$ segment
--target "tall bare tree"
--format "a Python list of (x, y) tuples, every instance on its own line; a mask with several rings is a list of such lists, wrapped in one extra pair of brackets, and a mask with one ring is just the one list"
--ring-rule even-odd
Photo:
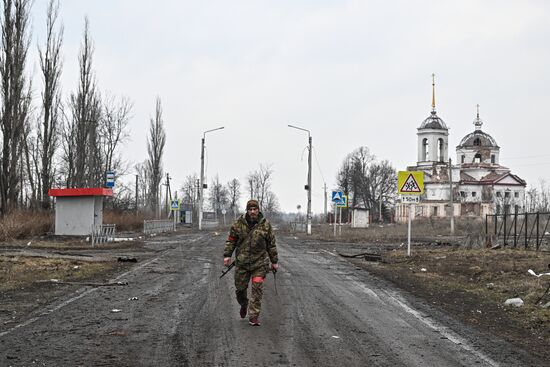
[(396, 191), (396, 175), (395, 170), (387, 160), (378, 162), (373, 154), (372, 155), (367, 147), (361, 147), (348, 154), (342, 163), (337, 175), (337, 184), (340, 189), (351, 198), (349, 207), (360, 206), (371, 209), (375, 213), (379, 214), (380, 208), (384, 209), (381, 201), (387, 202), (391, 202)]
[(103, 104), (103, 110), (101, 123), (99, 127), (99, 131), (102, 143), (104, 162), (104, 171), (113, 170), (118, 170), (121, 165), (121, 158), (116, 154), (119, 147), (129, 138), (128, 125), (133, 105), (127, 97), (121, 97), (118, 101), (112, 96), (106, 95)]
[(149, 177), (149, 199), (153, 212), (159, 210), (159, 186), (163, 175), (162, 162), (162, 158), (166, 140), (166, 136), (163, 124), (161, 100), (157, 96), (156, 103), (155, 116), (150, 121), (150, 135), (147, 144), (148, 157), (147, 165), (147, 169)]
[(183, 195), (183, 203), (191, 206), (194, 210), (196, 206), (198, 199), (198, 175), (196, 173), (187, 176), (181, 188)]
[(228, 198), (227, 191), (223, 184), (221, 183), (218, 174), (212, 181), (210, 191), (209, 189), (210, 194), (209, 198), (210, 204), (216, 215), (220, 214), (221, 209), (223, 209), (227, 206), (228, 202)]
[(238, 179), (234, 178), (227, 183), (226, 187), (228, 195), (229, 205), (231, 209), (233, 216), (238, 212), (238, 202), (240, 198), (241, 194), (240, 189), (240, 183)]
[(53, 163), (56, 150), (58, 135), (58, 127), (61, 122), (61, 95), (60, 80), (62, 69), (61, 49), (63, 38), (64, 26), (60, 25), (56, 32), (56, 28), (59, 12), (59, 1), (51, 0), (47, 9), (46, 32), (46, 43), (44, 49), (38, 48), (40, 65), (43, 81), (43, 89), (41, 93), (42, 101), (41, 117), (37, 131), (37, 149), (39, 164), (36, 165), (39, 177), (38, 184), (39, 199), (43, 208), (50, 208), (50, 201), (48, 191), (54, 179), (54, 167)]
[(98, 186), (103, 183), (103, 174), (102, 153), (100, 141), (99, 126), (101, 118), (101, 106), (100, 97), (96, 85), (96, 81), (92, 66), (94, 48), (90, 34), (88, 18), (85, 18), (84, 32), (79, 57), (79, 83), (77, 91), (71, 94), (69, 103), (72, 115), (67, 118), (63, 134), (64, 151), (63, 160), (65, 164), (65, 172), (67, 176), (67, 186), (74, 187)]
[(278, 209), (278, 202), (275, 194), (272, 192), (271, 187), (273, 171), (269, 164), (263, 165), (261, 163), (259, 169), (250, 173), (247, 177), (248, 190), (251, 194), (251, 198), (258, 200), (261, 209), (264, 214), (271, 215), (275, 213)]
[(1, 30), (0, 75), (1, 100), (0, 121), (2, 136), (2, 146), (0, 170), (0, 212), (5, 214), (17, 206), (17, 200), (21, 192), (22, 178), (22, 156), (25, 134), (25, 124), (28, 118), (30, 91), (25, 73), (25, 69), (29, 44), (29, 13), (31, 5), (30, 0), (3, 0), (3, 12), (0, 26)]

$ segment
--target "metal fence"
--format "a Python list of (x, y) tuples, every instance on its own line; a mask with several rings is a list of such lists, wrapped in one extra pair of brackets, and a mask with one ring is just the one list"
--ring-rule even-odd
[(519, 245), (528, 248), (532, 246), (538, 251), (542, 244), (547, 244), (550, 237), (550, 233), (548, 232), (550, 221), (550, 213), (538, 213), (524, 213), (502, 214), (486, 215), (485, 226), (485, 234), (488, 238), (493, 237), (496, 242), (500, 243), (504, 246), (512, 246), (515, 248)]
[(173, 220), (145, 220), (144, 223), (143, 231), (145, 234), (158, 233), (170, 231), (174, 231), (175, 229), (175, 224)]
[(99, 225), (94, 225), (92, 228), (91, 242), (94, 247), (95, 244), (99, 244), (108, 242), (113, 241), (116, 233), (116, 224), (101, 224)]

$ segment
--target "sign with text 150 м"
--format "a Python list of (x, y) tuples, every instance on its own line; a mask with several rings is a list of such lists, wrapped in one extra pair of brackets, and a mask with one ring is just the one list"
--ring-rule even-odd
[(424, 193), (424, 173), (420, 171), (398, 171), (398, 193), (401, 197), (402, 203), (407, 204), (412, 204), (421, 202), (418, 197)]

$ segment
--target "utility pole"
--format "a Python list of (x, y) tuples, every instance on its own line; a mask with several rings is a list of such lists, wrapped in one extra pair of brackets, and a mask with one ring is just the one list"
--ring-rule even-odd
[(289, 127), (304, 131), (308, 133), (308, 144), (309, 142), (308, 148), (309, 152), (308, 153), (308, 180), (307, 184), (305, 188), (308, 192), (307, 216), (306, 234), (311, 235), (311, 224), (312, 220), (311, 203), (311, 189), (312, 191), (311, 183), (312, 177), (311, 173), (312, 169), (311, 170), (312, 164), (312, 138), (309, 130), (299, 127), (288, 124), (288, 128)]
[(205, 137), (203, 134), (203, 137), (201, 141), (201, 165), (200, 178), (199, 195), (198, 222), (198, 226), (199, 230), (202, 230), (202, 211), (203, 205), (204, 183), (204, 151), (205, 141)]
[(312, 189), (311, 185), (312, 177), (311, 178), (312, 170), (312, 138), (313, 137), (309, 136), (309, 143), (308, 166), (308, 183), (307, 187), (308, 191), (308, 195), (307, 216), (307, 235), (311, 235), (312, 214), (311, 207), (311, 195)]
[(203, 133), (203, 137), (201, 141), (201, 167), (200, 180), (199, 203), (199, 207), (198, 222), (199, 230), (202, 230), (202, 222), (203, 206), (204, 190), (205, 186), (204, 181), (204, 155), (205, 141), (205, 137), (206, 133), (217, 130), (224, 129), (224, 127), (219, 127), (214, 129), (208, 130)]
[(327, 221), (327, 213), (328, 215), (327, 208), (327, 190), (326, 183), (324, 183), (324, 220), (322, 221)]
[(135, 177), (136, 177), (135, 190), (135, 199), (136, 215), (138, 212), (138, 180), (138, 174), (136, 174)]
[(165, 200), (167, 212), (168, 216), (169, 215), (171, 211), (170, 208), (171, 192), (170, 194), (170, 180), (169, 173), (166, 173), (166, 184), (165, 182), (166, 188), (166, 193)]
[(453, 196), (453, 192), (452, 171), (452, 167), (451, 158), (449, 158), (449, 181), (450, 189), (449, 187), (450, 193), (450, 232), (451, 236), (453, 236), (455, 232), (454, 225), (454, 211)]

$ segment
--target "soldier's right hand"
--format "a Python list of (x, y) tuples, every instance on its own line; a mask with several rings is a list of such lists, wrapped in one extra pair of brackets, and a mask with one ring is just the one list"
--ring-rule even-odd
[(224, 266), (226, 266), (226, 267), (230, 265), (231, 263), (231, 257), (224, 257)]

